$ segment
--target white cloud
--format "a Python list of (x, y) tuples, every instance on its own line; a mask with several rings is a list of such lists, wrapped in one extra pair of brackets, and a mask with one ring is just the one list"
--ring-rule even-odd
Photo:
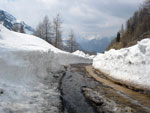
[(69, 12), (72, 16), (85, 17), (85, 13), (83, 12), (79, 6), (75, 7), (72, 7), (69, 11)]
[[(2, 10), (5, 10), (13, 15), (17, 18), (23, 20), (28, 24), (34, 27), (38, 24), (38, 22), (42, 20), (45, 15), (48, 15), (52, 21), (54, 16), (58, 13), (60, 13), (61, 14), (64, 25), (63, 32), (64, 30), (64, 36), (65, 38), (68, 33), (67, 32), (71, 29), (73, 29), (77, 35), (77, 36), (84, 37), (97, 36), (111, 36), (115, 34), (119, 29), (122, 23), (124, 23), (127, 18), (137, 9), (137, 6), (144, 0), (73, 0), (22, 0), (0, 0), (0, 6)], [(129, 15), (125, 15), (125, 13), (129, 13)], [(123, 4), (120, 6), (118, 5)], [(126, 6), (131, 6), (129, 7)], [(127, 10), (124, 9), (129, 9)]]
[(146, 0), (116, 0), (121, 3), (132, 4), (136, 4), (139, 3), (137, 4), (144, 2)]

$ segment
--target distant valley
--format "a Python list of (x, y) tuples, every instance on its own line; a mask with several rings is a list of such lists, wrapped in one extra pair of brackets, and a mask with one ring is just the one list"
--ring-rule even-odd
[(88, 40), (84, 40), (79, 42), (81, 49), (82, 49), (89, 52), (94, 52), (99, 53), (100, 52), (101, 53), (105, 51), (111, 42), (114, 38), (115, 37), (111, 37), (109, 38), (105, 37), (105, 38), (96, 39)]

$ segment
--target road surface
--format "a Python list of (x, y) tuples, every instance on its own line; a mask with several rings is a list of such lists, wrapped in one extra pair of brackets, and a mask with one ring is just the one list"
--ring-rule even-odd
[(85, 64), (75, 64), (68, 67), (64, 76), (61, 82), (61, 91), (64, 109), (64, 113), (111, 113), (150, 113), (150, 96), (145, 95), (138, 92), (133, 91), (123, 86), (113, 83), (103, 76), (95, 72), (91, 65)]

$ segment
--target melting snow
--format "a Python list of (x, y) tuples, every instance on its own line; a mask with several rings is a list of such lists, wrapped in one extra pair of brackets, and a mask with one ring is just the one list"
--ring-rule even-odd
[(124, 48), (120, 50), (115, 50), (113, 49), (104, 53), (105, 54), (99, 54), (94, 58), (93, 65), (96, 68), (114, 78), (117, 79), (121, 80), (126, 81), (132, 84), (137, 85), (143, 88), (149, 88), (150, 90), (150, 39), (148, 38), (141, 41), (136, 45), (128, 48)]
[(83, 51), (77, 50), (78, 51), (73, 52), (73, 54), (79, 56), (80, 57), (92, 59), (96, 56), (95, 55), (91, 55), (91, 57), (89, 54), (85, 54)]
[(91, 63), (92, 61), (86, 58), (82, 58), (78, 56), (60, 50), (49, 44), (43, 40), (37, 37), (31, 35), (23, 34), (11, 31), (5, 28), (4, 26), (0, 25), (0, 113), (6, 113), (10, 112), (19, 113), (59, 113), (60, 102), (60, 93), (58, 89), (59, 82), (54, 76), (56, 72), (62, 69), (62, 65), (67, 65), (75, 63)]

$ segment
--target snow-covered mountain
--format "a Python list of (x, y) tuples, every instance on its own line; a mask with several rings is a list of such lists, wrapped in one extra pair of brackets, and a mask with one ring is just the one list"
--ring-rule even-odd
[(17, 24), (18, 25), (23, 25), (24, 27), (25, 33), (29, 34), (33, 34), (34, 33), (34, 29), (30, 26), (26, 24), (26, 23), (22, 21), (18, 21), (14, 16), (5, 11), (1, 10), (0, 11), (0, 22), (3, 23), (4, 26), (10, 30), (12, 30), (13, 25)]
[(113, 37), (109, 37), (111, 38), (102, 38), (98, 39), (84, 40), (79, 42), (81, 48), (84, 50), (91, 52), (100, 52), (100, 53), (104, 52), (113, 39)]

